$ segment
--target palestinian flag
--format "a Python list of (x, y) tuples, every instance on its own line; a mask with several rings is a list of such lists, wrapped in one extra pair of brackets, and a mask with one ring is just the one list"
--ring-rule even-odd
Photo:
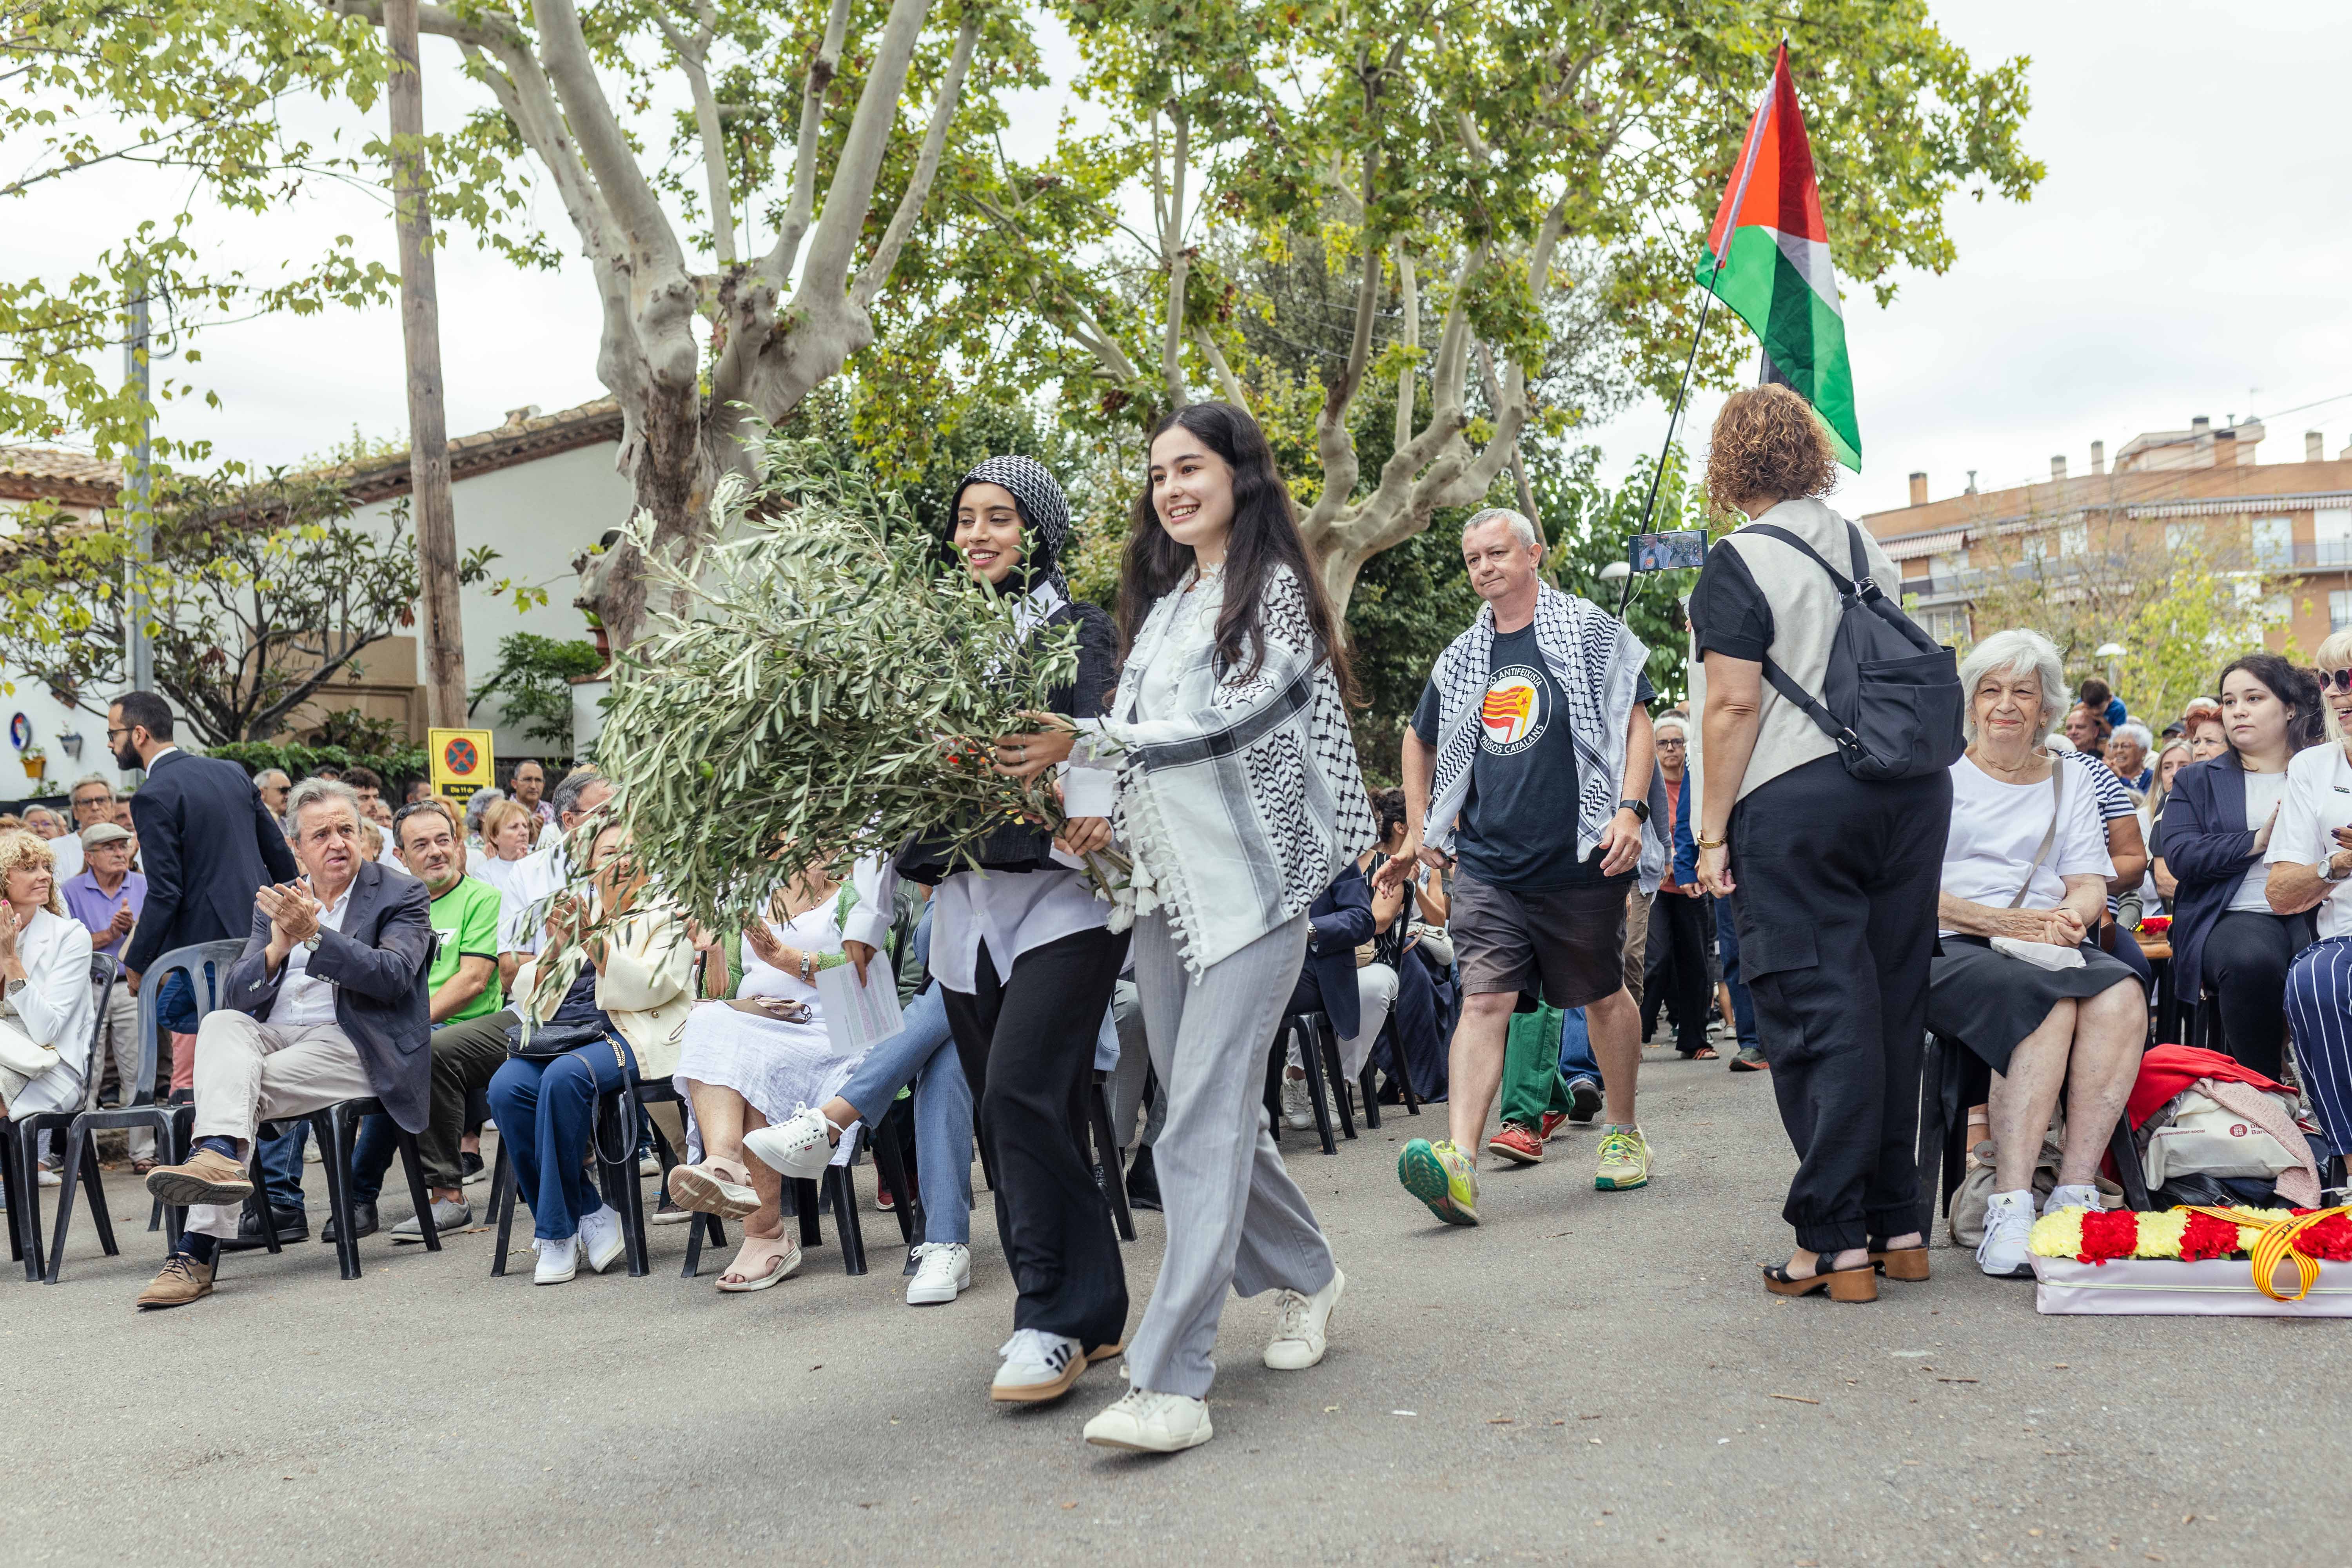
[(1843, 463), (1859, 472), (1860, 445), (1840, 299), (1805, 127), (1791, 78), (1785, 42), (1778, 50), (1772, 81), (1759, 101), (1694, 276), (1752, 329), (1764, 347), (1766, 380), (1781, 382), (1807, 399), (1825, 422)]

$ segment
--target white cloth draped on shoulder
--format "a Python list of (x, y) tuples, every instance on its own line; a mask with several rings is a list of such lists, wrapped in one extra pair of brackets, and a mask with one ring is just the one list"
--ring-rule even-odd
[(1153, 605), (1127, 659), (1108, 717), (1083, 721), (1077, 758), (1116, 756), (1120, 767), (1115, 826), (1133, 863), (1132, 879), (1111, 924), (1121, 931), (1139, 913), (1165, 912), (1189, 971), (1197, 974), (1307, 910), (1339, 871), (1377, 839), (1342, 696), (1329, 663), (1316, 647), (1304, 587), (1286, 568), (1276, 568), (1263, 587), (1264, 656), (1254, 672), (1220, 668), (1213, 634), (1223, 591), (1222, 572), (1193, 578)]

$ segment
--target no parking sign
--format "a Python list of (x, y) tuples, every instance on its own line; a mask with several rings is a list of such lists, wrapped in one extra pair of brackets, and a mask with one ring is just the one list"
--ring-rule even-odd
[(495, 775), (490, 731), (434, 728), (428, 731), (428, 748), (434, 793), (461, 802), (489, 784)]

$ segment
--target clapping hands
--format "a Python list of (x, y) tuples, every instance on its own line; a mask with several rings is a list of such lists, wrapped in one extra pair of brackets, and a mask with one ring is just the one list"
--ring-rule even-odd
[(281, 953), (319, 932), (320, 907), (304, 885), (299, 882), (261, 887), (256, 893), (256, 905), (271, 920), (273, 946)]

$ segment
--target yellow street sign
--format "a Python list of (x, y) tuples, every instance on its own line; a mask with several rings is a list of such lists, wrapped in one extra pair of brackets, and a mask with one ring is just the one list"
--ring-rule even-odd
[(433, 728), (427, 731), (433, 792), (446, 798), (463, 802), (478, 791), (490, 786), (496, 775), (489, 730)]

